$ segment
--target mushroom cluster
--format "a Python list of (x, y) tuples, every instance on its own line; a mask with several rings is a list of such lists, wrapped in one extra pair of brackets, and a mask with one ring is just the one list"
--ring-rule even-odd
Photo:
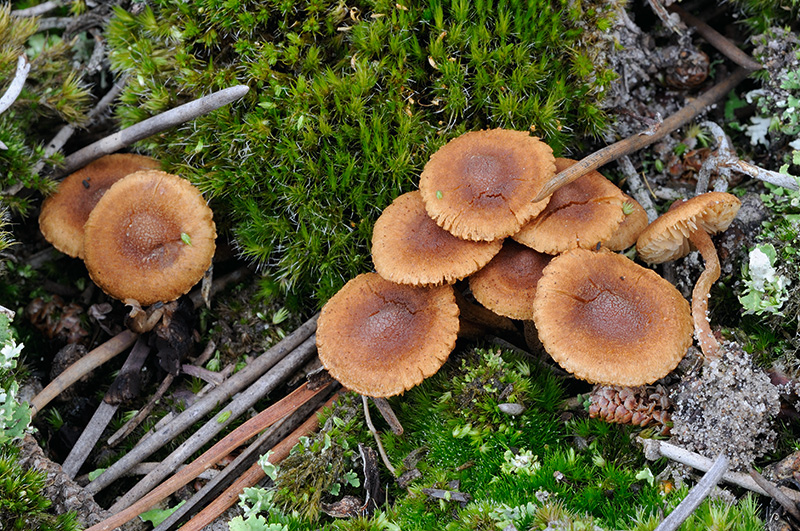
[(214, 253), (216, 233), (212, 212), (198, 190), (183, 178), (158, 170), (159, 163), (147, 157), (127, 154), (105, 156), (67, 177), (60, 185), (58, 192), (44, 202), (39, 220), (41, 230), (46, 239), (65, 254), (83, 259), (92, 280), (111, 297), (144, 305), (175, 300), (197, 283), (209, 267)]
[[(554, 157), (549, 146), (525, 132), (497, 129), (471, 132), (454, 139), (431, 156), (420, 177), (419, 190), (399, 196), (381, 215), (374, 226), (372, 253), (376, 272), (353, 279), (324, 306), (318, 325), (318, 347), (323, 364), (342, 384), (368, 396), (391, 396), (403, 392), (438, 370), (455, 344), (459, 306), (452, 299), (454, 282), (467, 278), (474, 299), (499, 316), (533, 323), (542, 345), (556, 362), (579, 378), (606, 385), (636, 386), (654, 382), (673, 371), (691, 344), (693, 327), (700, 339), (699, 320), (714, 271), (699, 280), (694, 313), (675, 287), (651, 270), (616, 252), (636, 244), (645, 262), (656, 263), (649, 250), (663, 244), (688, 251), (692, 241), (711, 265), (698, 232), (725, 230), (738, 205), (719, 194), (696, 199), (729, 216), (718, 220), (694, 212), (677, 224), (668, 220), (679, 216), (671, 213), (646, 230), (648, 222), (644, 209), (596, 170), (562, 187), (541, 202), (532, 201), (551, 179), (576, 162)], [(658, 226), (664, 224), (666, 233), (682, 236), (682, 242), (667, 243)], [(671, 259), (681, 253), (673, 249)]]

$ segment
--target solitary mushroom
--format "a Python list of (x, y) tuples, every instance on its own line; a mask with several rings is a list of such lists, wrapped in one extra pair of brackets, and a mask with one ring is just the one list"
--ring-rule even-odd
[(43, 202), (39, 219), (40, 229), (45, 238), (58, 250), (72, 257), (83, 258), (84, 226), (92, 210), (106, 191), (118, 180), (137, 171), (160, 168), (160, 163), (149, 157), (133, 154), (113, 154), (102, 157), (68, 176), (59, 184), (58, 191)]
[(415, 191), (401, 195), (388, 207), (384, 210), (373, 226), (372, 255), (376, 271), (384, 278), (393, 282), (417, 285), (435, 285), (454, 282), (470, 275), (485, 265), (500, 251), (502, 240), (490, 241), (473, 241), (457, 238), (437, 225), (427, 214), (419, 192)]
[(624, 256), (606, 251), (595, 252), (581, 249), (574, 249), (552, 259), (538, 283), (534, 306), (534, 320), (543, 346), (558, 364), (579, 378), (606, 385), (636, 386), (651, 383), (672, 371), (683, 357), (692, 341), (692, 321), (688, 303), (672, 285), (654, 272), (638, 265)]
[(469, 278), (470, 287), (475, 299), (487, 308), (500, 315), (514, 319), (527, 320), (533, 319), (533, 305), (537, 284), (552, 256), (541, 253), (520, 244), (510, 239), (506, 239), (499, 253), (484, 267)]
[(316, 339), (320, 360), (331, 375), (346, 387), (363, 395), (373, 397), (388, 397), (402, 393), (438, 371), (454, 348), (459, 328), (459, 313), (452, 286), (420, 287), (391, 283), (375, 273), (365, 273), (352, 279), (324, 305), (319, 318)]
[(134, 173), (115, 183), (104, 195), (91, 213), (85, 225), (85, 262), (92, 280), (108, 294), (120, 300), (133, 299), (143, 305), (174, 300), (191, 289), (201, 278), (210, 265), (214, 254), (216, 233), (211, 211), (199, 191), (185, 179), (161, 171), (149, 170)]
[(543, 209), (547, 201), (531, 202), (546, 182), (556, 173), (551, 147), (525, 132), (500, 129), (467, 132), (452, 140), (433, 154), (421, 174), (419, 186), (426, 210), (438, 225), (459, 238), (473, 240), (495, 240), (514, 234), (529, 220)]
[(705, 263), (705, 269), (696, 282), (692, 295), (692, 312), (695, 332), (702, 351), (707, 359), (713, 359), (719, 357), (719, 344), (711, 330), (707, 314), (708, 300), (711, 287), (720, 275), (720, 265), (716, 250), (709, 235), (726, 230), (736, 215), (741, 204), (738, 198), (730, 194), (721, 192), (711, 192), (694, 197), (682, 203), (674, 203), (668, 212), (658, 218), (645, 229), (637, 240), (637, 252), (643, 261), (652, 264), (661, 263), (679, 258), (689, 253), (693, 246), (699, 251)]
[[(597, 244), (609, 239), (617, 230), (624, 219), (623, 206), (625, 199), (622, 191), (597, 171), (592, 171), (555, 191), (543, 211), (522, 227), (513, 237), (517, 241), (542, 253), (557, 254), (576, 247), (587, 249), (595, 248)], [(558, 158), (555, 161), (556, 171), (560, 172), (575, 164), (574, 160)]]

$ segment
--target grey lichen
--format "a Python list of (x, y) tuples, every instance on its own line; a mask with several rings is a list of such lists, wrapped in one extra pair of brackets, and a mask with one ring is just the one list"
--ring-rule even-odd
[(772, 448), (776, 438), (771, 422), (780, 409), (779, 394), (763, 371), (753, 365), (750, 357), (737, 343), (724, 343), (722, 358), (707, 363), (685, 377), (675, 398), (676, 410), (673, 416), (673, 435), (676, 443), (711, 458), (721, 453), (726, 453), (730, 459), (730, 468), (736, 470), (743, 469)]

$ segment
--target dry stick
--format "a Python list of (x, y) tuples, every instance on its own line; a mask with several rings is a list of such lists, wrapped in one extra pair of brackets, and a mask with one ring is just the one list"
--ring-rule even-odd
[[(680, 447), (666, 442), (653, 439), (639, 439), (643, 446), (645, 457), (651, 461), (664, 457), (702, 471), (708, 471), (713, 464), (712, 460), (694, 452), (689, 451)], [(768, 495), (766, 491), (762, 488), (748, 475), (729, 471), (723, 475), (722, 480), (747, 489), (762, 495)], [(800, 502), (800, 493), (791, 489), (778, 487), (784, 494), (796, 503)]]
[(112, 398), (120, 395), (121, 387), (129, 380), (132, 373), (139, 373), (150, 351), (145, 339), (140, 336), (120, 370), (119, 374), (111, 386), (88, 424), (83, 431), (64, 462), (61, 469), (73, 480), (110, 421), (118, 409), (120, 404), (119, 400), (112, 402)]
[(710, 44), (721, 53), (740, 66), (750, 70), (758, 70), (763, 67), (746, 53), (740, 49), (732, 42), (703, 21), (695, 16), (687, 12), (677, 5), (673, 4), (666, 9), (678, 14), (684, 22), (691, 26)]
[(289, 414), (308, 400), (327, 389), (325, 387), (312, 391), (305, 384), (243, 424), (213, 446), (190, 464), (182, 468), (166, 481), (151, 490), (134, 504), (118, 512), (111, 508), (112, 516), (86, 530), (88, 531), (109, 531), (128, 522), (195, 478), (201, 472), (209, 468), (256, 434)]
[(642, 180), (628, 156), (624, 156), (619, 158), (617, 162), (620, 169), (624, 175), (632, 197), (638, 202), (646, 212), (649, 222), (653, 222), (658, 216), (655, 206), (648, 192), (645, 188)]
[(248, 363), (245, 367), (179, 414), (171, 421), (140, 443), (126, 454), (86, 487), (87, 491), (93, 495), (106, 487), (121, 476), (134, 465), (142, 461), (203, 417), (224, 401), (251, 384), (282, 359), (301, 345), (316, 329), (317, 314), (292, 333), (264, 353)]
[(723, 453), (717, 457), (712, 466), (681, 502), (662, 522), (654, 531), (675, 531), (697, 508), (719, 482), (728, 468), (729, 460), (727, 456)]
[[(282, 441), (288, 437), (310, 417), (316, 418), (320, 411), (320, 403), (325, 402), (325, 392), (307, 401), (290, 415), (284, 418), (266, 430), (228, 465), (220, 471), (186, 502), (178, 508), (166, 519), (153, 530), (156, 531), (167, 531), (176, 527), (178, 523), (184, 522), (210, 504), (219, 502), (218, 498), (225, 498), (232, 484), (244, 475), (252, 465), (256, 465), (260, 457), (276, 447)], [(339, 395), (335, 393), (327, 400), (327, 406)], [(233, 496), (232, 505), (238, 498), (238, 491)], [(328, 386), (329, 390), (338, 385)], [(270, 460), (274, 462), (274, 458), (271, 454)]]
[(62, 173), (70, 173), (75, 170), (102, 156), (115, 152), (138, 141), (213, 111), (242, 97), (248, 92), (249, 88), (245, 85), (237, 85), (211, 94), (159, 114), (115, 133), (79, 150), (65, 158)]
[(376, 441), (380, 455), (385, 465), (394, 477), (398, 477), (396, 471), (391, 464), (383, 446), (379, 435), (372, 422), (369, 410), (367, 398), (366, 396), (362, 395), (362, 400), (366, 422), (369, 430), (373, 435)]
[(560, 187), (572, 182), (583, 175), (625, 155), (629, 155), (659, 140), (696, 117), (708, 107), (724, 96), (748, 76), (751, 71), (744, 68), (739, 68), (728, 77), (690, 102), (680, 110), (668, 117), (652, 132), (634, 135), (594, 152), (558, 174), (545, 185), (533, 202), (539, 201), (547, 197)]
[(0, 98), (0, 114), (10, 107), (19, 96), (27, 78), (31, 65), (27, 60), (25, 55), (19, 55), (15, 75), (4, 94)]
[(133, 417), (107, 440), (107, 444), (111, 447), (113, 447), (134, 431), (137, 426), (148, 416), (165, 393), (175, 378), (175, 375), (168, 373), (154, 394), (145, 406), (140, 409)]
[(141, 479), (138, 483), (115, 502), (110, 509), (111, 512), (121, 511), (131, 505), (149, 492), (165, 478), (175, 471), (178, 467), (210, 441), (237, 418), (251, 408), (258, 401), (274, 390), (278, 385), (294, 375), (297, 370), (312, 357), (316, 349), (316, 338), (312, 335), (301, 345), (289, 354), (249, 387), (240, 393), (223, 409), (192, 435), (159, 464), (157, 468)]
[(387, 400), (381, 397), (370, 397), (373, 402), (389, 425), (393, 433), (398, 436), (403, 435), (404, 431), (403, 427)]
[(58, 0), (51, 0), (29, 8), (11, 11), (11, 16), (15, 17), (26, 18), (38, 16), (53, 10), (65, 4), (65, 2)]
[[(253, 486), (267, 476), (257, 461), (218, 497), (188, 522), (181, 527), (181, 531), (201, 531), (235, 503), (239, 500), (239, 495), (245, 488)], [(319, 428), (318, 416), (327, 406), (328, 408), (339, 395), (335, 394), (300, 426), (287, 437), (275, 446), (269, 460), (273, 464), (278, 464), (288, 456), (291, 450), (299, 441), (300, 437), (307, 436)]]
[(751, 478), (788, 512), (794, 518), (800, 522), (800, 512), (796, 503), (795, 503), (775, 485), (762, 476), (762, 475), (750, 466), (748, 472)]
[(119, 354), (134, 344), (138, 335), (129, 330), (125, 330), (94, 349), (77, 361), (56, 377), (53, 381), (31, 400), (31, 413), (33, 417), (53, 399), (86, 374)]

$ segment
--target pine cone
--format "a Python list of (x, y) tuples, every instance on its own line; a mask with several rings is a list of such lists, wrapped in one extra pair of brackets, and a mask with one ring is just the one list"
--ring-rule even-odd
[(591, 418), (600, 418), (610, 423), (631, 424), (643, 427), (653, 423), (662, 425), (662, 433), (667, 433), (669, 429), (671, 404), (666, 389), (661, 385), (655, 386), (626, 387), (616, 386), (596, 386), (590, 397), (589, 414)]

